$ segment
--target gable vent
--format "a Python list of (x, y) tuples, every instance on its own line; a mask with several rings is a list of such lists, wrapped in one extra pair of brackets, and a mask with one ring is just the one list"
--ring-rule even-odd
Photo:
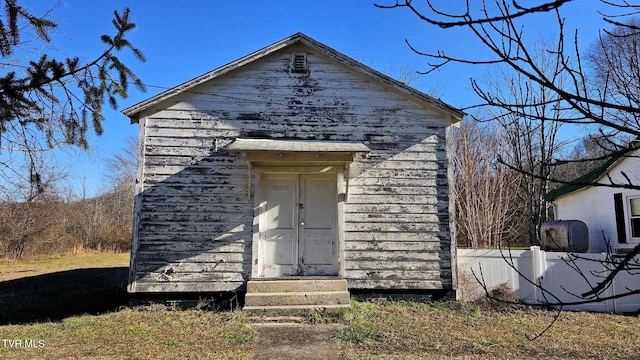
[(307, 72), (307, 58), (306, 54), (294, 54), (293, 56), (292, 63), (291, 72), (296, 73), (303, 73)]

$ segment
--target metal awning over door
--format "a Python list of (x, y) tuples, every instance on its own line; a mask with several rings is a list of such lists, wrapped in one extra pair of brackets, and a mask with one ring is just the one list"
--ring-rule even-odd
[(360, 142), (340, 141), (310, 140), (285, 140), (263, 139), (236, 139), (233, 143), (229, 145), (228, 150), (232, 152), (266, 152), (289, 153), (346, 153), (369, 152), (370, 150), (367, 146)]
[(239, 138), (227, 147), (230, 152), (240, 152), (245, 154), (245, 159), (248, 164), (248, 189), (249, 199), (251, 195), (251, 175), (252, 167), (259, 166), (339, 166), (344, 170), (345, 190), (345, 198), (348, 194), (349, 174), (349, 168), (357, 153), (367, 153), (371, 150), (364, 144), (360, 142), (320, 140), (285, 140), (263, 139), (243, 139)]

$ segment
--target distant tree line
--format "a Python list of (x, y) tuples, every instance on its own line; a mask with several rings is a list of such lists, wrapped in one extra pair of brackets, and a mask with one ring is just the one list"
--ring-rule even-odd
[(89, 250), (130, 251), (136, 155), (137, 142), (131, 138), (125, 148), (106, 161), (105, 190), (100, 194), (91, 198), (74, 198), (59, 191), (60, 187), (50, 181), (44, 191), (35, 199), (27, 201), (11, 201), (6, 197), (0, 201), (0, 257), (17, 259), (37, 257), (43, 255)]

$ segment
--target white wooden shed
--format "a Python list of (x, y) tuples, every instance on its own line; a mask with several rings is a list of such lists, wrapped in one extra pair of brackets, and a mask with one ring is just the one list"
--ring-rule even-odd
[(447, 141), (450, 127), (461, 120), (465, 113), (368, 67), (300, 33), (284, 39), (124, 110), (124, 114), (139, 126), (139, 161), (129, 288), (130, 293), (160, 293), (245, 291), (249, 281), (268, 278), (286, 279), (319, 277), (345, 279), (349, 290), (431, 291), (456, 296), (456, 246), (450, 192), (450, 171)]
[(593, 253), (607, 252), (609, 247), (611, 251), (616, 252), (631, 249), (640, 243), (640, 190), (619, 187), (601, 186), (589, 186), (588, 183), (609, 184), (640, 184), (640, 149), (624, 154), (614, 155), (603, 165), (573, 181), (574, 184), (566, 184), (545, 195), (545, 200), (553, 202), (555, 218), (559, 220), (580, 220), (586, 224), (589, 232), (589, 247), (588, 252)]

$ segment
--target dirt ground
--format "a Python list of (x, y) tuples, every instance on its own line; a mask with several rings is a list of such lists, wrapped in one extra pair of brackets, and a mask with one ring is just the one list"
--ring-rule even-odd
[(336, 334), (341, 325), (337, 324), (317, 324), (313, 325), (290, 323), (255, 323), (250, 325), (260, 333), (254, 354), (254, 359), (263, 360), (281, 359), (283, 360), (296, 359), (314, 360), (339, 359), (339, 346)]

